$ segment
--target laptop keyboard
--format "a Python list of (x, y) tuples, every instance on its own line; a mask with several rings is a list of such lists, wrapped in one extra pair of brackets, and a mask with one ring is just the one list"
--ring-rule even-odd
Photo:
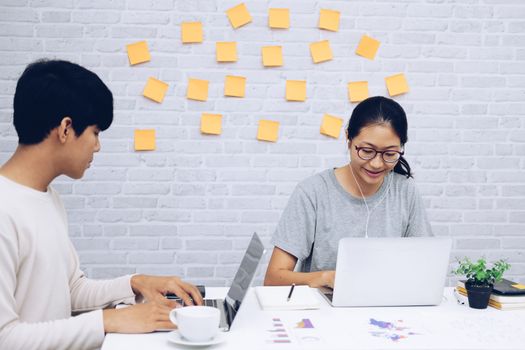
[(217, 301), (219, 300), (215, 299), (204, 299), (204, 304), (205, 306), (209, 306), (217, 308)]
[[(203, 302), (204, 302), (203, 304), (204, 306), (208, 306), (218, 308), (218, 304), (220, 300), (216, 299), (204, 299)], [(175, 300), (178, 302), (184, 307), (187, 306), (191, 306), (195, 304), (188, 305), (184, 303), (181, 299)]]

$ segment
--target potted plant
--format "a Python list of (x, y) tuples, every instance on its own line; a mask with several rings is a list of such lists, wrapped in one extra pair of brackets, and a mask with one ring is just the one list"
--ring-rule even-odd
[(466, 257), (462, 260), (458, 260), (459, 266), (452, 272), (457, 275), (462, 275), (466, 276), (465, 288), (467, 291), (468, 300), (470, 308), (483, 309), (487, 308), (494, 283), (498, 282), (502, 279), (504, 272), (510, 268), (510, 265), (505, 260), (501, 259), (497, 261), (489, 269), (487, 266), (486, 260), (483, 258), (478, 259), (477, 262), (472, 262), (469, 258)]

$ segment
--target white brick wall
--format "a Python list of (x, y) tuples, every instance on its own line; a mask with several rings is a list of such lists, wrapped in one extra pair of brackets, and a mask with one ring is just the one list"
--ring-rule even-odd
[[(75, 61), (99, 73), (115, 94), (115, 121), (111, 129), (102, 134), (102, 149), (83, 180), (74, 182), (63, 178), (55, 182), (68, 208), (72, 237), (89, 276), (107, 277), (136, 272), (179, 274), (192, 281), (212, 285), (225, 285), (230, 281), (251, 233), (257, 230), (267, 242), (296, 182), (325, 168), (342, 165), (346, 160), (344, 139), (332, 140), (318, 134), (323, 112), (348, 118), (353, 107), (346, 98), (346, 82), (368, 79), (372, 95), (386, 95), (383, 77), (405, 71), (412, 92), (397, 99), (409, 113), (410, 139), (407, 150), (436, 234), (455, 237), (453, 256), (507, 257), (512, 265), (511, 276), (523, 282), (525, 278), (525, 4), (523, 0), (461, 0), (452, 3), (420, 0), (346, 1), (246, 1), (254, 22), (234, 31), (223, 12), (241, 0), (114, 0), (110, 1), (62, 0), (0, 0), (0, 163), (5, 161), (16, 146), (11, 107), (16, 80), (27, 63), (42, 57), (55, 57)], [(157, 127), (158, 150), (149, 154), (132, 152), (133, 128)], [(148, 76), (155, 76), (171, 84), (165, 102), (159, 105), (140, 96)], [(254, 140), (257, 121), (264, 117), (281, 121), (280, 139), (275, 145)], [(192, 20), (203, 21), (206, 42), (196, 45), (181, 45), (179, 22)], [(219, 137), (201, 136), (198, 129), (201, 111), (224, 113), (223, 134)], [(210, 78), (210, 98), (206, 103), (185, 100), (187, 77)], [(150, 47), (153, 61), (131, 68), (128, 63), (124, 45), (146, 39)], [(247, 75), (247, 98), (235, 99), (221, 96), (225, 74)], [(274, 42), (284, 46), (284, 68), (265, 69), (261, 66), (260, 47)], [(307, 79), (309, 96), (305, 103), (286, 103), (283, 93), (285, 79)], [(290, 7), (292, 29), (278, 32), (266, 28), (268, 7)], [(309, 56), (308, 43), (330, 38), (335, 57), (331, 62), (313, 65)], [(334, 33), (316, 29), (319, 8), (339, 9), (342, 13), (340, 32)], [(214, 61), (215, 41), (238, 41), (239, 62), (219, 65)], [(366, 33), (382, 41), (376, 60), (369, 61), (353, 54), (359, 40)]]

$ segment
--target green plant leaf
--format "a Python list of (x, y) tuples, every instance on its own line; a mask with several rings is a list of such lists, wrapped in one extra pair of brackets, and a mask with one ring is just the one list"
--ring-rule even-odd
[(506, 271), (512, 266), (502, 259), (499, 260), (494, 263), (491, 268), (487, 268), (487, 261), (483, 258), (478, 259), (474, 264), (467, 256), (461, 260), (457, 259), (458, 267), (454, 270), (452, 272), (457, 275), (464, 275), (469, 280), (477, 284), (493, 284), (501, 280), (505, 271)]

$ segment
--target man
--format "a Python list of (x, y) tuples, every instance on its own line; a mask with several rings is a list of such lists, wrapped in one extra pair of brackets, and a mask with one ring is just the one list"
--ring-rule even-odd
[[(135, 333), (149, 332), (162, 328), (174, 328), (168, 317), (169, 311), (178, 305), (163, 296), (169, 291), (191, 304), (190, 296), (197, 304), (203, 303), (198, 288), (175, 277), (161, 277), (141, 275), (125, 276), (112, 280), (98, 281), (87, 279), (79, 268), (78, 256), (68, 236), (66, 213), (58, 194), (49, 184), (62, 173), (74, 179), (80, 179), (93, 160), (94, 153), (100, 150), (99, 133), (109, 127), (113, 118), (113, 96), (96, 74), (78, 65), (65, 61), (51, 60), (34, 62), (27, 67), (17, 83), (14, 100), (14, 125), (19, 138), (19, 144), (14, 154), (0, 169), (0, 349), (84, 349), (100, 347), (107, 332)], [(122, 309), (106, 308), (121, 302), (135, 304)], [(79, 316), (71, 317), (72, 312), (82, 312)], [(145, 303), (135, 303), (136, 299), (145, 299)]]

